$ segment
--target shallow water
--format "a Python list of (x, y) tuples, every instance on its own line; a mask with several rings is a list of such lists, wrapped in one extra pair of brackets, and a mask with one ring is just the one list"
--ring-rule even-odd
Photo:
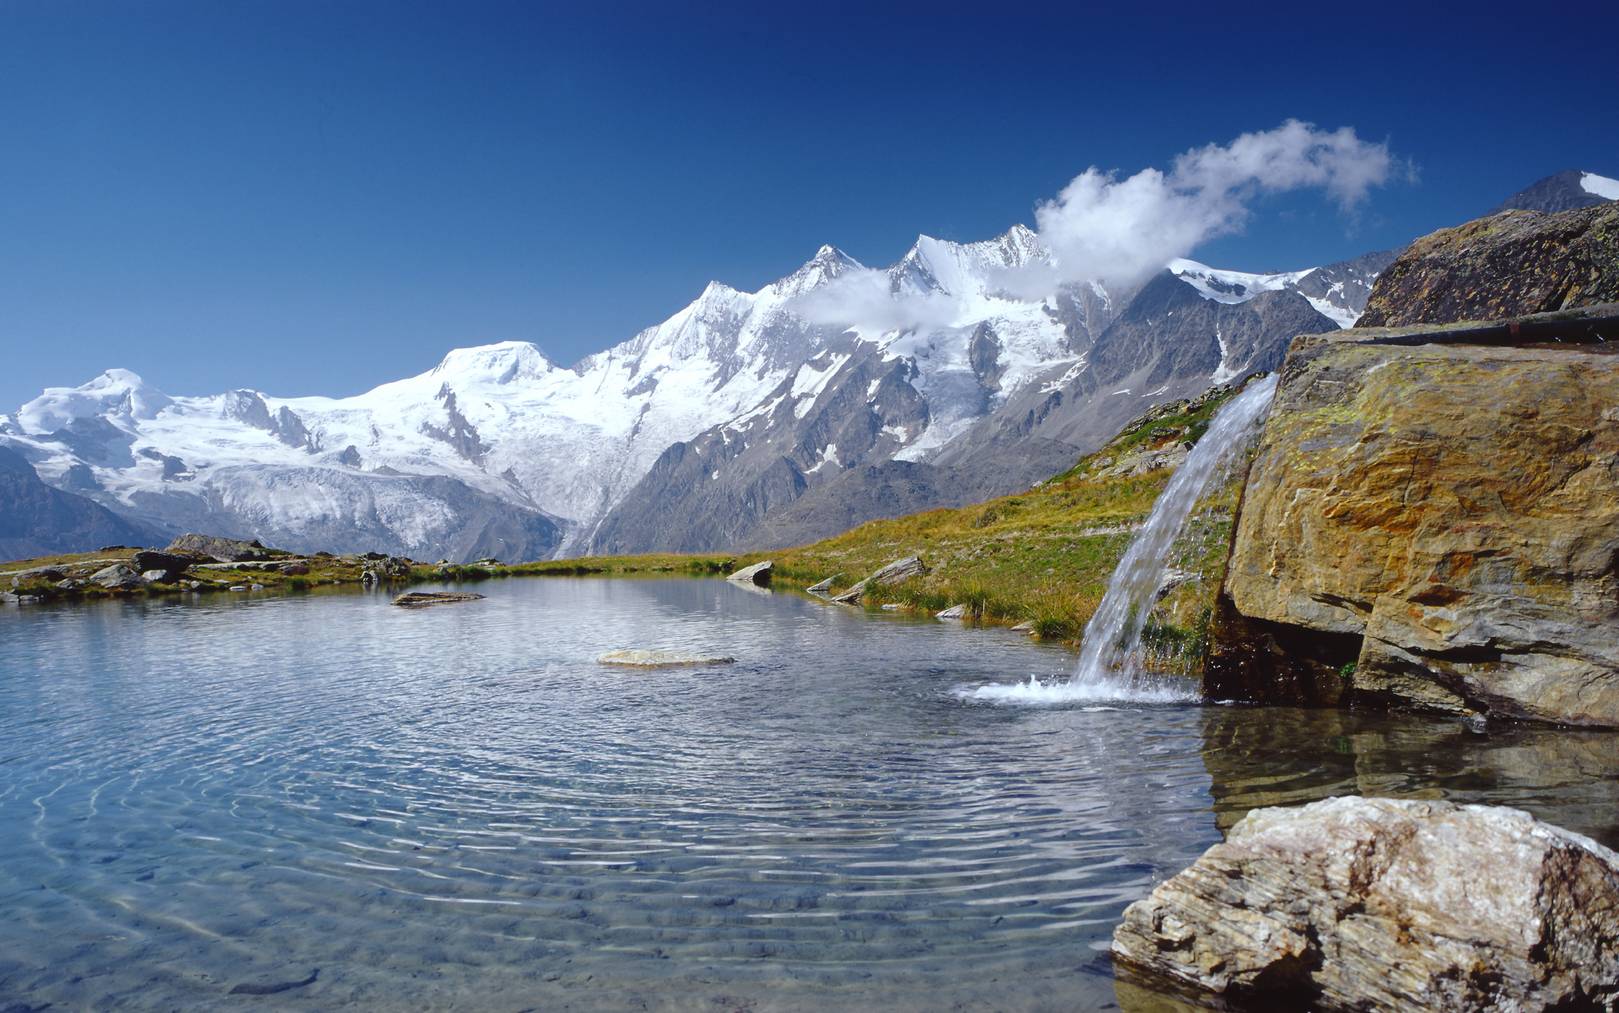
[[(822, 1009), (828, 1007), (1053, 1009), (1106, 1008), (1116, 999), (1105, 947), (1123, 907), (1196, 857), (1251, 805), (1295, 804), (1334, 793), (1413, 795), (1513, 803), (1611, 844), (1619, 843), (1619, 751), (1612, 736), (1530, 731), (1480, 737), (1451, 722), (1323, 712), (1114, 705), (1019, 707), (963, 699), (963, 689), (1065, 674), (1072, 656), (1001, 631), (875, 616), (710, 580), (527, 579), (485, 583), (486, 601), (414, 611), (391, 608), (381, 595), (102, 604), (0, 611), (0, 1001), (67, 1008), (209, 1008), (252, 1001), (271, 1007)], [(632, 646), (715, 648), (740, 660), (722, 668), (638, 672), (595, 665), (601, 651)]]

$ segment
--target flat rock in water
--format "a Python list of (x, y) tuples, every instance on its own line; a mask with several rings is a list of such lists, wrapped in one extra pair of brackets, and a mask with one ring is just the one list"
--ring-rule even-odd
[(964, 620), (967, 616), (967, 606), (964, 604), (958, 604), (936, 613), (936, 618), (942, 620)]
[(1619, 854), (1511, 808), (1430, 801), (1340, 797), (1301, 807), (1255, 809), (1192, 865), (1125, 910), (1111, 948), (1120, 965), (1262, 1008), (1477, 1010), (1610, 1009), (1619, 1001)]
[(605, 653), (598, 658), (599, 664), (619, 666), (651, 668), (729, 664), (735, 661), (735, 657), (674, 650), (653, 650), (625, 649)]
[(466, 592), (408, 592), (399, 595), (393, 599), (392, 605), (408, 608), (419, 608), (442, 604), (479, 600), (486, 597), (481, 594)]
[(819, 595), (824, 595), (832, 588), (834, 578), (829, 577), (804, 589), (809, 593)]
[(727, 580), (764, 587), (770, 585), (773, 567), (773, 561), (767, 560), (740, 569), (728, 576)]

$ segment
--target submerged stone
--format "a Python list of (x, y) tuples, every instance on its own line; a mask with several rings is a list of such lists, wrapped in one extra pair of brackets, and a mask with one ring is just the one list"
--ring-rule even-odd
[(442, 604), (480, 600), (486, 597), (481, 594), (466, 592), (408, 592), (399, 595), (393, 599), (391, 604), (406, 608), (421, 608)]
[(734, 663), (735, 657), (677, 650), (645, 649), (622, 649), (603, 654), (596, 660), (604, 665), (649, 668), (716, 665)]

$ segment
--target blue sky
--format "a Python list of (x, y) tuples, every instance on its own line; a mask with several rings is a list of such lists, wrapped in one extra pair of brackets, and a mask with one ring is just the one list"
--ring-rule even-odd
[(873, 266), (896, 260), (919, 232), (966, 241), (998, 234), (1091, 165), (1129, 173), (1294, 117), (1388, 143), (1417, 173), (1378, 190), (1349, 218), (1314, 191), (1262, 200), (1244, 233), (1211, 241), (1195, 255), (1224, 267), (1283, 270), (1343, 258), (1476, 216), (1533, 179), (1572, 166), (1619, 177), (1619, 79), (1600, 60), (1569, 57), (1619, 29), (1615, 5), (1558, 4), (1542, 16), (1425, 14), (1421, 5), (1281, 5), (1274, 14), (1228, 5), (1129, 5), (1126, 14), (995, 4), (993, 16), (939, 13), (936, 5), (594, 5), (488, 3), (0, 0), (0, 411), (51, 385), (78, 384), (110, 365), (133, 369), (169, 393), (205, 393), (249, 385), (277, 394), (347, 394), (429, 367), (453, 346), (519, 337), (566, 364), (671, 314), (714, 277), (749, 290), (788, 272), (828, 241)]

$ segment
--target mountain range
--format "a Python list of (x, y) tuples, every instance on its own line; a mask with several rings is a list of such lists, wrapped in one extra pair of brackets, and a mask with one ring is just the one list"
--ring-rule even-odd
[[(27, 460), (47, 486), (107, 511), (142, 532), (204, 531), (302, 550), (379, 550), (426, 559), (529, 558), (658, 550), (773, 548), (822, 537), (868, 519), (967, 502), (1022, 488), (1061, 470), (1149, 408), (1276, 364), (1293, 335), (1352, 325), (1393, 251), (1301, 271), (1251, 275), (1178, 259), (1145, 281), (1122, 288), (1087, 282), (1034, 298), (1019, 291), (1018, 278), (1052, 259), (1033, 231), (1016, 226), (987, 242), (959, 243), (922, 236), (896, 264), (874, 271), (828, 245), (788, 276), (749, 294), (716, 282), (669, 319), (570, 367), (553, 363), (532, 343), (509, 342), (451, 351), (434, 369), (349, 398), (277, 397), (247, 389), (200, 397), (170, 397), (127, 370), (113, 369), (78, 387), (51, 388), (0, 421), (0, 445)], [(1564, 172), (1515, 195), (1513, 201), (1546, 205), (1619, 193), (1619, 182)], [(68, 527), (48, 550), (83, 548), (90, 533)]]

